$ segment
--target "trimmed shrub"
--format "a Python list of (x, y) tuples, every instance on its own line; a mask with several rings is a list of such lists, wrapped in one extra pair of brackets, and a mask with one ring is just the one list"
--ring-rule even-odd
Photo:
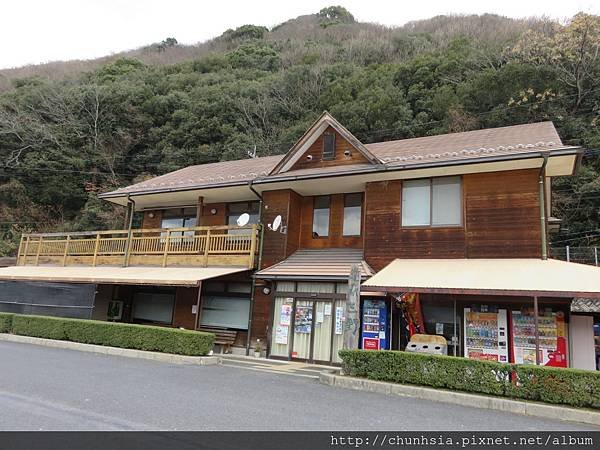
[(343, 361), (343, 371), (349, 375), (380, 381), (428, 386), (470, 392), (575, 406), (600, 409), (600, 373), (573, 369), (543, 367), (527, 365), (516, 365), (454, 357), (395, 351), (340, 350), (339, 354)]
[(172, 328), (89, 320), (27, 315), (13, 315), (12, 330), (14, 334), (100, 345), (194, 356), (206, 355), (212, 348), (215, 336), (211, 333), (202, 332)]
[(0, 313), (0, 333), (7, 333), (11, 332), (13, 319), (14, 314), (10, 313)]

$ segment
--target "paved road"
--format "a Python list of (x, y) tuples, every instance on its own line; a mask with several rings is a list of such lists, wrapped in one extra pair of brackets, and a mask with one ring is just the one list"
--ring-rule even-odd
[(206, 366), (176, 365), (5, 342), (0, 342), (0, 430), (256, 430), (537, 430), (583, 430), (591, 427), (563, 422), (537, 419), (506, 413), (457, 406), (434, 402), (346, 390), (320, 385), (314, 379), (227, 366)]

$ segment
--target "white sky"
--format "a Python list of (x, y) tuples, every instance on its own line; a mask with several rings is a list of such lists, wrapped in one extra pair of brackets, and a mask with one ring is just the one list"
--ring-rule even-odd
[(340, 4), (348, 9), (359, 21), (374, 22), (390, 25), (401, 25), (409, 21), (428, 18), (438, 14), (459, 13), (495, 13), (511, 17), (548, 16), (561, 19), (567, 18), (579, 11), (600, 14), (600, 1), (596, 0), (347, 0), (212, 0), (208, 1), (190, 0), (5, 0), (0, 3), (0, 43), (0, 68), (4, 68), (60, 60), (93, 58), (158, 42), (167, 37), (175, 37), (180, 43), (191, 44), (203, 41), (219, 35), (224, 31), (248, 23), (270, 27), (299, 15), (314, 13), (326, 6)]

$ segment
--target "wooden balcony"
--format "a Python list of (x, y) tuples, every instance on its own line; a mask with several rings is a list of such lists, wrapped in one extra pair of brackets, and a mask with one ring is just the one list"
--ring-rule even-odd
[(234, 266), (254, 268), (257, 260), (259, 234), (257, 224), (243, 227), (230, 226), (194, 227), (162, 229), (142, 229), (63, 233), (23, 234), (18, 253), (17, 265), (46, 265), (69, 266), (79, 265), (90, 266), (104, 265), (121, 266), (193, 266), (197, 267), (218, 266)]

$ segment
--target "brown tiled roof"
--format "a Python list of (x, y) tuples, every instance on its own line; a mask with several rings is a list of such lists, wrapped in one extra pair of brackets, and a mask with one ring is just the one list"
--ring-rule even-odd
[(129, 193), (163, 189), (167, 191), (171, 189), (225, 185), (234, 182), (246, 182), (261, 177), (265, 177), (279, 160), (283, 158), (283, 155), (271, 156), (213, 163), (191, 166), (126, 187), (111, 192), (105, 195), (110, 195), (120, 193), (125, 194)]
[(363, 259), (363, 253), (361, 249), (305, 249), (297, 251), (284, 260), (272, 266), (255, 273), (258, 278), (271, 279), (294, 279), (299, 277), (305, 279), (309, 278), (326, 280), (327, 279), (343, 280), (348, 278), (352, 265), (357, 264), (361, 265), (361, 277), (366, 278), (374, 275), (374, 271)]
[(244, 183), (251, 180), (262, 179), (274, 180), (278, 177), (313, 175), (355, 171), (359, 169), (370, 170), (377, 170), (389, 167), (408, 166), (430, 163), (449, 163), (467, 159), (483, 159), (505, 155), (524, 155), (528, 153), (565, 148), (552, 122), (536, 123), (400, 140), (366, 144), (366, 148), (381, 161), (383, 167), (375, 165), (349, 165), (289, 171), (276, 175), (269, 176), (270, 172), (286, 155), (280, 155), (192, 166), (101, 195), (106, 197), (153, 191), (166, 191), (193, 188), (217, 187), (223, 185)]
[(536, 123), (478, 130), (465, 132), (366, 144), (366, 147), (384, 163), (388, 165), (404, 165), (422, 163), (428, 161), (450, 161), (470, 158), (536, 152), (543, 150), (551, 150), (564, 147), (558, 134), (552, 122)]

